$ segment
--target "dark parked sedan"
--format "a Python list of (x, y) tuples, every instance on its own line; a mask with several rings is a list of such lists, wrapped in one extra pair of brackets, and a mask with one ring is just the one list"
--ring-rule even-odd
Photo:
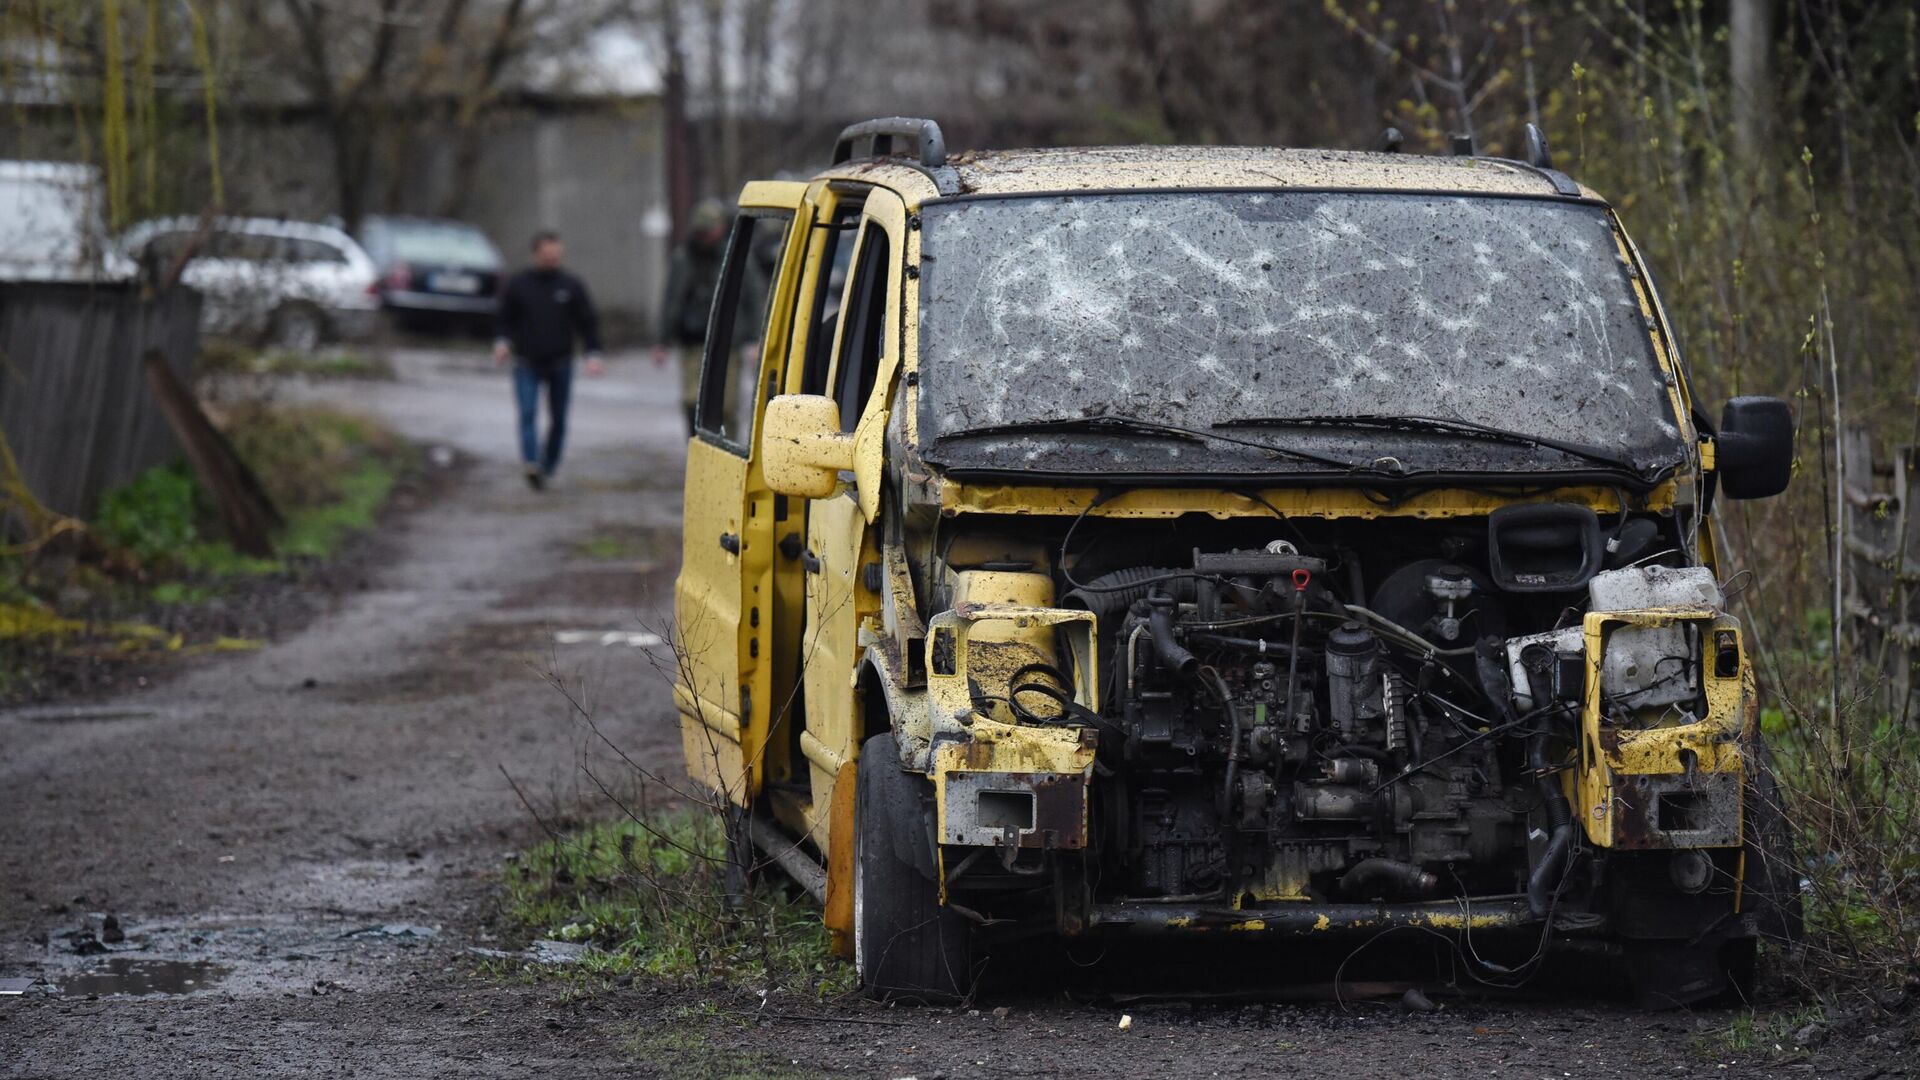
[(490, 332), (502, 261), (498, 250), (477, 226), (454, 220), (403, 216), (369, 216), (363, 220), (358, 238), (380, 269), (380, 293), (383, 305), (402, 329), (432, 331), (459, 329), (482, 334)]

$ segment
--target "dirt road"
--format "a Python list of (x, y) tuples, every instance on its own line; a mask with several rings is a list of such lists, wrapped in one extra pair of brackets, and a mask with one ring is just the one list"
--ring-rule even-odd
[[(1726, 1041), (1732, 1013), (1646, 1015), (1582, 1001), (1524, 1005), (1455, 1004), (1423, 1014), (1392, 1006), (1134, 1007), (1130, 1031), (1117, 1026), (1124, 1009), (1014, 996), (973, 1011), (883, 1010), (857, 1002), (759, 1002), (748, 988), (637, 984), (591, 994), (476, 974), (470, 948), (491, 946), (483, 916), (503, 859), (534, 836), (510, 777), (536, 806), (564, 805), (620, 772), (552, 680), (561, 680), (627, 753), (670, 770), (678, 751), (667, 687), (646, 657), (667, 607), (677, 546), (681, 436), (672, 376), (630, 359), (605, 379), (578, 382), (572, 450), (554, 491), (528, 492), (514, 466), (506, 381), (469, 355), (413, 351), (396, 356), (399, 380), (291, 390), (375, 412), (414, 438), (475, 459), (462, 482), (428, 510), (400, 518), (366, 558), (365, 584), (301, 632), (251, 655), (210, 660), (155, 688), (82, 708), (0, 714), (0, 979), (34, 977), (61, 990), (0, 998), (0, 1077), (435, 1076), (1010, 1075), (1635, 1076), (1694, 1073), (1805, 1076), (1904, 1075), (1913, 1053), (1892, 1031), (1860, 1030), (1799, 1052), (1788, 1035)], [(98, 940), (111, 913), (125, 940)]]

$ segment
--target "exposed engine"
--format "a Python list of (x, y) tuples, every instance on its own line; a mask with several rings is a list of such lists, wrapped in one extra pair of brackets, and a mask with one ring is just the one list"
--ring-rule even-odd
[[(1125, 874), (1102, 885), (1131, 898), (1166, 900), (1405, 900), (1458, 895), (1526, 895), (1541, 909), (1564, 868), (1574, 829), (1558, 773), (1568, 767), (1584, 677), (1578, 625), (1588, 586), (1606, 562), (1620, 562), (1622, 528), (1604, 538), (1590, 509), (1548, 504), (1487, 525), (1490, 551), (1471, 561), (1440, 556), (1401, 559), (1365, 594), (1350, 550), (1305, 551), (1282, 539), (1253, 550), (1194, 551), (1187, 566), (1131, 566), (1069, 583), (1061, 603), (1098, 614), (1105, 681), (1101, 754), (1109, 780), (1095, 785), (1098, 842)], [(1669, 667), (1654, 691), (1675, 702), (1690, 693)], [(1633, 537), (1631, 556), (1652, 538)]]

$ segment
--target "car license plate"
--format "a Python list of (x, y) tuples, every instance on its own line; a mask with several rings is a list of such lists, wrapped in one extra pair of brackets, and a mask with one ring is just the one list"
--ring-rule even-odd
[(480, 282), (477, 276), (465, 273), (440, 273), (429, 276), (429, 286), (433, 291), (471, 295), (480, 292)]

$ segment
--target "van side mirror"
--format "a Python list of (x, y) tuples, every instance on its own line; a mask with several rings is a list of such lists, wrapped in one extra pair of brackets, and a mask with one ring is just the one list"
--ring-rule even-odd
[(840, 430), (840, 410), (833, 398), (817, 395), (783, 395), (772, 398), (766, 406), (762, 428), (762, 471), (768, 485), (775, 493), (806, 498), (824, 498), (834, 493), (841, 472), (854, 468), (854, 437)]
[(1724, 406), (1720, 430), (1715, 441), (1715, 465), (1724, 494), (1731, 499), (1763, 498), (1778, 494), (1786, 489), (1792, 473), (1794, 427), (1790, 405), (1777, 397), (1745, 396), (1731, 399)]

